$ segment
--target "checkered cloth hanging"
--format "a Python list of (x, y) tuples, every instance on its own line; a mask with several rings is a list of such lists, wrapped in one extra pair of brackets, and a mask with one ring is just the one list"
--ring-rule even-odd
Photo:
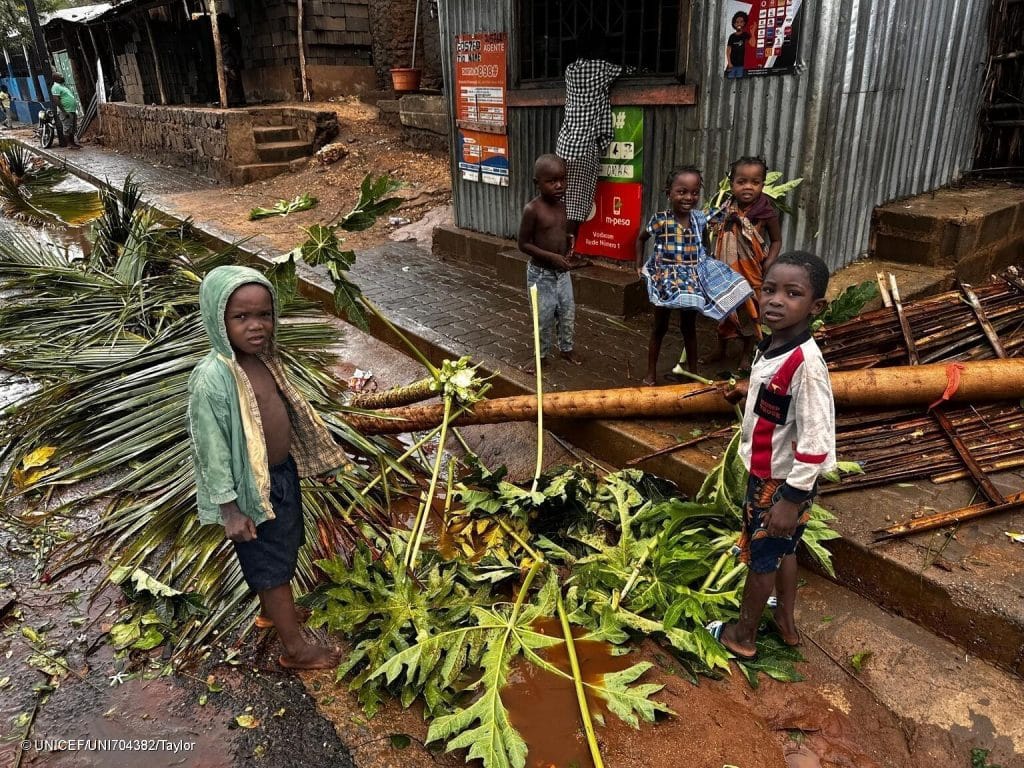
[(574, 221), (584, 222), (590, 215), (594, 200), (597, 179), (600, 169), (600, 156), (611, 140), (613, 132), (609, 89), (613, 81), (624, 72), (624, 67), (602, 60), (578, 59), (565, 68), (566, 91), (565, 116), (556, 142), (556, 153), (567, 162), (567, 184), (565, 200), (567, 219)]

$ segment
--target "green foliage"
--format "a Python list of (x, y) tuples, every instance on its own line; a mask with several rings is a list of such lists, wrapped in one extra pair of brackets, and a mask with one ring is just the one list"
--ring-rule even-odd
[(988, 762), (988, 755), (990, 754), (990, 750), (981, 748), (973, 748), (971, 751), (971, 764), (970, 768), (1002, 768), (1002, 766), (991, 763)]
[(318, 199), (305, 192), (290, 201), (278, 200), (272, 208), (257, 207), (252, 209), (249, 214), (249, 220), (258, 220), (275, 216), (285, 216), (294, 212), (299, 212), (312, 209), (319, 203)]
[(88, 258), (101, 269), (111, 269), (115, 263), (121, 247), (126, 244), (133, 229), (136, 211), (140, 210), (142, 193), (140, 186), (129, 173), (125, 178), (121, 189), (116, 191), (106, 187), (101, 188), (99, 193), (103, 208), (103, 212), (93, 225), (94, 243)]
[[(803, 177), (781, 182), (782, 171), (768, 171), (765, 178), (763, 193), (780, 213), (793, 214), (792, 208), (784, 201), (785, 196), (802, 183)], [(731, 196), (731, 183), (727, 175), (720, 182), (715, 195), (711, 197), (705, 205), (705, 212), (711, 212), (722, 207)]]
[(360, 196), (353, 209), (342, 217), (340, 227), (347, 231), (362, 231), (372, 226), (378, 217), (385, 215), (398, 208), (402, 203), (402, 199), (389, 196), (400, 188), (401, 184), (383, 173), (374, 180), (372, 174), (367, 174), (363, 179), (360, 186)]
[(117, 649), (129, 647), (138, 650), (149, 650), (162, 644), (185, 621), (205, 615), (206, 609), (200, 596), (194, 593), (184, 593), (157, 580), (141, 568), (117, 567), (108, 575), (111, 582), (120, 585), (132, 604), (110, 631), (111, 640)]
[(469, 587), (460, 575), (463, 566), (457, 562), (445, 563), (431, 552), (425, 557), (423, 569), (427, 574), (418, 583), (406, 576), (396, 552), (404, 552), (404, 540), (395, 534), (381, 556), (376, 558), (365, 544), (356, 549), (350, 566), (341, 557), (316, 563), (332, 584), (322, 595), (323, 601), (310, 618), (310, 626), (323, 626), (351, 637), (354, 650), (337, 670), (337, 679), (353, 674), (350, 688), (357, 692), (362, 705), (369, 714), (375, 713), (389, 688), (407, 706), (422, 689), (429, 711), (434, 711), (447, 696), (455, 676), (461, 673), (463, 665), (477, 663), (481, 648), (475, 646), (472, 637), (467, 637), (451, 667), (438, 668), (429, 688), (425, 677), (417, 683), (417, 677), (395, 683), (396, 674), (385, 680), (377, 671), (402, 652), (435, 634), (456, 628), (469, 617), (473, 607), (487, 604), (486, 590)]
[(879, 295), (879, 290), (876, 282), (868, 280), (857, 285), (853, 285), (846, 288), (843, 293), (830, 303), (823, 314), (815, 320), (813, 326), (814, 330), (824, 325), (834, 325), (852, 320), (862, 312), (864, 306)]
[(864, 666), (873, 655), (873, 651), (869, 650), (864, 650), (853, 654), (850, 658), (850, 665), (858, 673), (862, 671)]
[(378, 217), (394, 209), (402, 203), (400, 199), (383, 197), (398, 189), (398, 184), (385, 174), (373, 179), (372, 174), (366, 174), (361, 185), (360, 197), (353, 209), (343, 217), (337, 226), (317, 224), (305, 229), (306, 240), (292, 251), (273, 259), (273, 264), (267, 274), (280, 296), (289, 299), (297, 290), (296, 262), (300, 260), (313, 267), (324, 267), (334, 286), (334, 302), (336, 311), (352, 323), (365, 331), (368, 327), (368, 321), (363, 307), (361, 289), (346, 276), (355, 260), (354, 250), (342, 249), (342, 241), (338, 239), (337, 230), (358, 231), (370, 227)]

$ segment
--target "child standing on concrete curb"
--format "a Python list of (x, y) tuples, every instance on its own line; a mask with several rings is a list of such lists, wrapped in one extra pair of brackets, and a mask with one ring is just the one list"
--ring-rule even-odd
[(306, 399), (287, 380), (275, 344), (278, 305), (272, 286), (259, 272), (245, 266), (219, 266), (206, 275), (200, 286), (200, 309), (213, 350), (195, 366), (189, 380), (189, 428), (193, 449), (199, 516), (202, 523), (222, 524), (235, 549), (247, 585), (258, 595), (263, 617), (274, 625), (285, 651), (278, 662), (287, 669), (329, 669), (337, 665), (341, 652), (309, 643), (302, 634), (291, 587), (299, 550), (305, 540), (299, 478), (328, 472), (346, 464), (346, 457)]
[(749, 566), (738, 622), (726, 626), (716, 621), (707, 627), (733, 655), (742, 660), (752, 660), (757, 654), (755, 641), (763, 612), (774, 587), (777, 599), (772, 618), (784, 643), (793, 647), (801, 643), (794, 616), (797, 581), (796, 549), (805, 529), (820, 474), (835, 465), (835, 421), (833, 397), (827, 367), (810, 331), (811, 319), (825, 309), (829, 270), (823, 261), (811, 253), (796, 251), (782, 254), (766, 272), (759, 296), (761, 320), (772, 332), (758, 346), (748, 382), (741, 382), (724, 394), (732, 403), (746, 398), (739, 454), (749, 472), (739, 558)]
[[(667, 331), (672, 308), (680, 310), (680, 327), (684, 341), (685, 357), (691, 366), (697, 359), (696, 317), (698, 312), (720, 322), (751, 296), (751, 287), (737, 274), (708, 255), (707, 226), (706, 218), (698, 206), (702, 187), (701, 171), (690, 165), (675, 168), (669, 173), (665, 189), (671, 209), (654, 215), (639, 235), (636, 244), (636, 266), (638, 274), (645, 280), (654, 315), (648, 353), (647, 371), (642, 383), (652, 387), (656, 382), (656, 369), (663, 339)], [(654, 239), (654, 249), (649, 259), (643, 258), (648, 239)]]
[[(714, 236), (715, 256), (745, 278), (757, 295), (760, 288), (762, 277), (772, 265), (781, 250), (781, 227), (778, 213), (768, 197), (763, 193), (767, 171), (766, 161), (759, 157), (742, 157), (731, 164), (729, 175), (731, 194), (721, 209), (713, 213), (711, 226)], [(755, 337), (760, 338), (756, 301), (745, 304), (755, 327), (747, 332), (742, 329), (737, 315), (727, 318), (718, 327), (718, 349), (708, 362), (724, 360), (727, 355), (727, 344), (730, 339), (742, 339), (741, 365), (749, 359)]]
[[(566, 210), (562, 201), (566, 190), (566, 166), (562, 159), (551, 153), (536, 158), (534, 169), (534, 181), (540, 193), (524, 207), (518, 238), (518, 249), (531, 258), (527, 268), (527, 288), (537, 285), (538, 295), (541, 357), (543, 363), (550, 351), (552, 332), (557, 328), (558, 346), (562, 358), (578, 366), (582, 361), (574, 351), (574, 332), (575, 306), (568, 257), (571, 241), (567, 228)], [(532, 362), (525, 369), (533, 372)]]

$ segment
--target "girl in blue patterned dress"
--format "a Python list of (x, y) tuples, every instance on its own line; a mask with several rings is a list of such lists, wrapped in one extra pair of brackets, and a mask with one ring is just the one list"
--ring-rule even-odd
[[(741, 306), (752, 293), (750, 285), (739, 275), (722, 262), (708, 256), (707, 221), (698, 206), (702, 185), (702, 174), (695, 166), (681, 166), (671, 170), (665, 187), (671, 209), (655, 214), (638, 237), (636, 248), (637, 270), (646, 283), (649, 298), (654, 310), (653, 325), (649, 344), (647, 373), (643, 380), (644, 385), (655, 385), (657, 363), (672, 308), (680, 310), (680, 324), (687, 363), (697, 360), (696, 316), (698, 312), (720, 322)], [(654, 239), (654, 247), (650, 257), (644, 258), (646, 241)]]

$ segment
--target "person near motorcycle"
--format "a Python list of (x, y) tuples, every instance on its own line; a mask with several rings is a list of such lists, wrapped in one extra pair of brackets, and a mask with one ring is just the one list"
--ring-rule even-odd
[(10, 116), (11, 100), (6, 85), (0, 85), (0, 122), (6, 128), (11, 128)]
[(75, 135), (77, 127), (77, 115), (78, 103), (73, 91), (64, 85), (65, 79), (63, 75), (56, 72), (53, 76), (53, 83), (51, 91), (58, 112), (62, 133), (60, 140), (61, 146), (77, 149), (81, 146), (76, 142)]

